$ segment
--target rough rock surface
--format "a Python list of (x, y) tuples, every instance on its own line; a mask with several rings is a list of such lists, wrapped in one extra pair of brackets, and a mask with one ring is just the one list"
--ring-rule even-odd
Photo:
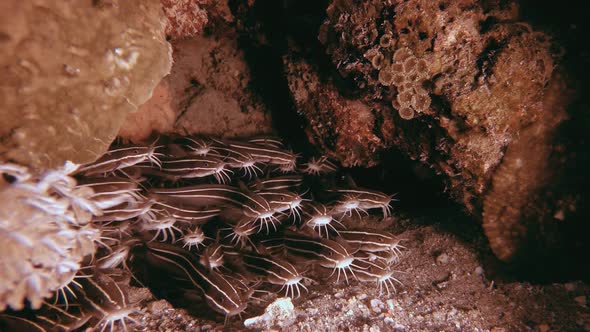
[(161, 133), (198, 134), (230, 137), (251, 135), (271, 132), (271, 116), (262, 100), (251, 88), (251, 73), (244, 57), (244, 52), (239, 48), (236, 33), (225, 23), (230, 19), (219, 1), (212, 17), (211, 25), (218, 27), (215, 35), (197, 35), (173, 41), (173, 64), (170, 74), (163, 79), (148, 102), (141, 106), (138, 112), (129, 115), (119, 134), (123, 138), (133, 141), (145, 140), (153, 131)]
[[(379, 160), (379, 152), (384, 150), (388, 146), (383, 137), (391, 138), (394, 128), (394, 121), (390, 118), (385, 118), (369, 104), (363, 101), (342, 96), (335, 85), (329, 82), (322, 83), (313, 67), (303, 59), (293, 57), (285, 57), (286, 72), (289, 78), (289, 86), (292, 92), (294, 101), (305, 116), (309, 124), (306, 128), (306, 132), (311, 143), (317, 146), (339, 160), (344, 166), (375, 166)], [(378, 132), (373, 131), (375, 122), (381, 122), (383, 127), (377, 128)]]
[(226, 1), (212, 0), (161, 0), (164, 12), (168, 20), (166, 31), (167, 38), (172, 41), (190, 38), (201, 34), (206, 27), (212, 28), (216, 27), (220, 22), (222, 24), (233, 21), (233, 17)]
[(0, 85), (0, 158), (39, 168), (56, 167), (68, 159), (78, 163), (89, 162), (104, 152), (116, 135), (126, 115), (149, 98), (154, 87), (170, 69), (170, 47), (164, 37), (165, 21), (159, 1), (92, 1), (60, 2), (40, 0), (23, 2), (10, 0), (0, 3), (0, 67), (3, 73)]
[(555, 137), (568, 117), (568, 107), (572, 100), (572, 92), (559, 64), (561, 52), (547, 35), (518, 20), (518, 11), (515, 3), (490, 1), (366, 1), (333, 0), (326, 9), (327, 16), (317, 34), (329, 62), (328, 67), (294, 48), (284, 59), (285, 70), (296, 107), (306, 120), (308, 139), (345, 165), (373, 166), (381, 160), (381, 155), (394, 147), (413, 159), (421, 161), (445, 176), (452, 197), (463, 204), (470, 213), (483, 220), (484, 230), (496, 255), (507, 262), (540, 250), (552, 251), (555, 232), (580, 203), (563, 186), (566, 163), (571, 161), (568, 148)]
[(197, 1), (189, 0), (163, 0), (161, 1), (165, 15), (168, 19), (168, 24), (166, 28), (166, 35), (172, 40), (182, 39), (200, 34), (208, 21), (207, 11), (201, 7)]

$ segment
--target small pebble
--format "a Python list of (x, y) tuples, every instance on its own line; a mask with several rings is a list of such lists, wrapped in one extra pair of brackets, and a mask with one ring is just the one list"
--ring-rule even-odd
[(376, 313), (381, 313), (382, 310), (381, 310), (383, 306), (383, 302), (377, 299), (372, 299), (370, 303), (372, 310)]
[(363, 300), (367, 298), (368, 296), (369, 295), (362, 293), (364, 294), (360, 294), (358, 297), (359, 300)]
[(276, 325), (283, 327), (291, 325), (295, 317), (294, 308), (290, 298), (279, 298), (267, 306), (263, 315), (246, 319), (244, 322), (244, 326), (248, 328), (249, 327), (264, 328), (269, 329), (271, 326)]
[(449, 256), (445, 253), (441, 253), (436, 259), (437, 264), (448, 264), (449, 260)]
[(480, 275), (480, 276), (484, 274), (484, 270), (483, 267), (479, 266), (477, 267), (476, 267), (474, 272), (475, 272), (476, 275)]
[(395, 304), (393, 300), (392, 299), (388, 299), (390, 300), (387, 300), (387, 305), (390, 310), (394, 310), (395, 306)]
[(432, 313), (432, 317), (436, 320), (434, 321), (441, 321), (445, 320), (446, 316), (446, 312), (442, 311), (435, 311)]
[(370, 302), (371, 307), (374, 308), (378, 307), (378, 308), (383, 306), (384, 304), (381, 300), (377, 299), (372, 299)]
[(549, 327), (547, 324), (541, 324), (537, 326), (538, 331), (543, 332), (548, 332), (550, 328)]
[(334, 297), (339, 298), (341, 298), (345, 295), (341, 292), (338, 292), (334, 294)]

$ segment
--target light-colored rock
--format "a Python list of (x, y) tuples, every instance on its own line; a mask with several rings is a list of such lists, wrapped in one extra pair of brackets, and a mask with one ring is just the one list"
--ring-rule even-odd
[(164, 38), (165, 21), (159, 0), (134, 0), (106, 2), (88, 0), (68, 1), (35, 0), (29, 1), (7, 0), (0, 3), (0, 66), (3, 72), (0, 84), (0, 159), (11, 160), (38, 168), (56, 167), (66, 160), (83, 163), (92, 161), (105, 152), (117, 133), (127, 114), (149, 99), (153, 88), (170, 69), (171, 48)]
[(173, 102), (171, 92), (169, 88), (169, 84), (167, 79), (163, 79), (154, 90), (152, 97), (145, 103), (140, 106), (136, 112), (128, 114), (120, 130), (118, 135), (127, 139), (133, 142), (139, 142), (144, 140), (152, 134), (152, 132), (164, 133), (173, 131), (174, 124), (176, 117), (176, 111), (172, 106)]
[(449, 259), (450, 259), (448, 254), (444, 253), (442, 253), (436, 257), (436, 263), (440, 265), (444, 265), (449, 263)]
[(249, 318), (244, 321), (244, 327), (251, 328), (269, 329), (277, 325), (280, 328), (285, 328), (293, 324), (296, 317), (295, 310), (290, 298), (284, 297), (286, 298), (279, 298), (269, 305), (267, 307), (264, 314), (260, 316)]

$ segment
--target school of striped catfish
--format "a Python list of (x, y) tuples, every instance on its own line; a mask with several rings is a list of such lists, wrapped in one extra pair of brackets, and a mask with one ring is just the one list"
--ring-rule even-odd
[(130, 303), (127, 293), (131, 277), (138, 285), (146, 285), (164, 298), (181, 298), (210, 308), (226, 321), (245, 312), (250, 304), (270, 293), (294, 298), (303, 297), (312, 278), (322, 283), (358, 281), (375, 284), (381, 294), (395, 291), (395, 284), (401, 284), (394, 269), (404, 248), (399, 237), (385, 231), (344, 227), (343, 218), (360, 218), (371, 213), (386, 218), (391, 216), (393, 195), (358, 187), (348, 178), (343, 177), (338, 166), (326, 157), (314, 157), (299, 163), (300, 157), (285, 147), (280, 139), (268, 136), (232, 140), (199, 136), (161, 136), (149, 145), (115, 145), (103, 156), (91, 164), (81, 165), (72, 173), (78, 191), (86, 193), (84, 202), (77, 205), (92, 214), (91, 225), (101, 232), (94, 240), (97, 252), (88, 258), (71, 282), (61, 289), (38, 310), (0, 312), (0, 325), (35, 331), (74, 330), (91, 325), (100, 331), (119, 329), (127, 330), (136, 323), (141, 313), (138, 303)]

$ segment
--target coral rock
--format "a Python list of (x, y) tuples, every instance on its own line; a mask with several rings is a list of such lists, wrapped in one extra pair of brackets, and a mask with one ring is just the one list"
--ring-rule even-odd
[(196, 1), (192, 0), (161, 0), (164, 12), (169, 21), (169, 22), (166, 28), (166, 34), (172, 40), (182, 39), (194, 36), (200, 34), (208, 21), (207, 11), (202, 8)]
[[(238, 49), (237, 40), (229, 34), (224, 36), (210, 37), (198, 36), (180, 41), (173, 42), (174, 52), (174, 63), (170, 73), (157, 88), (151, 100), (140, 108), (139, 112), (130, 115), (120, 133), (121, 137), (135, 141), (147, 138), (152, 130), (160, 133), (199, 134), (228, 137), (245, 136), (272, 132), (270, 114), (261, 99), (249, 89), (251, 76), (242, 51)], [(141, 118), (142, 125), (138, 127), (137, 122)]]
[[(390, 118), (383, 118), (381, 112), (372, 108), (367, 104), (361, 101), (349, 99), (341, 95), (333, 84), (320, 82), (318, 75), (312, 67), (303, 59), (292, 57), (285, 57), (284, 61), (290, 88), (297, 108), (304, 114), (309, 122), (307, 133), (310, 141), (332, 156), (338, 158), (344, 166), (364, 165), (369, 166), (377, 164), (378, 160), (377, 152), (388, 148), (386, 135), (390, 135), (393, 123)], [(378, 128), (379, 136), (372, 130), (379, 123), (383, 123), (383, 128)]]
[(149, 98), (154, 87), (170, 69), (170, 48), (164, 37), (165, 21), (159, 1), (92, 1), (60, 2), (40, 0), (23, 2), (10, 0), (0, 4), (0, 40), (1, 44), (0, 65), (3, 71), (0, 92), (0, 113), (3, 119), (0, 125), (0, 155), (2, 159), (11, 160), (37, 168), (54, 167), (68, 160), (80, 163), (92, 161), (104, 153), (117, 133), (126, 115)]
[(317, 73), (327, 71), (306, 59), (293, 61), (299, 54), (292, 50), (285, 65), (291, 92), (298, 110), (308, 122), (307, 134), (312, 142), (345, 165), (373, 165), (379, 162), (378, 153), (395, 146), (413, 159), (419, 160), (445, 175), (452, 197), (461, 202), (471, 214), (481, 218), (494, 253), (503, 260), (513, 260), (528, 250), (537, 253), (536, 247), (550, 252), (556, 215), (561, 216), (555, 202), (572, 202), (573, 194), (557, 188), (564, 176), (565, 152), (556, 141), (557, 130), (567, 118), (567, 107), (571, 102), (571, 91), (557, 64), (560, 54), (548, 35), (534, 30), (526, 23), (519, 22), (515, 4), (482, 3), (474, 0), (433, 2), (427, 0), (358, 2), (343, 0), (333, 0), (326, 10), (327, 17), (317, 33), (336, 75), (320, 77)]

